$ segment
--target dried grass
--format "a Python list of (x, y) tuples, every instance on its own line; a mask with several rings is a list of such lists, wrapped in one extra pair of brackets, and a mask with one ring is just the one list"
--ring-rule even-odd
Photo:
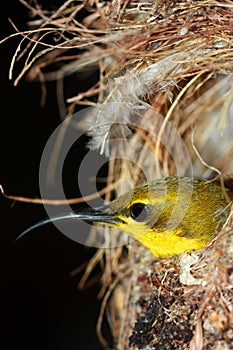
[[(27, 79), (41, 81), (44, 100), (47, 80), (56, 80), (58, 85), (58, 99), (63, 101), (62, 90), (63, 78), (68, 75), (95, 67), (99, 68), (99, 81), (88, 90), (68, 99), (68, 116), (73, 113), (77, 105), (97, 105), (102, 112), (97, 123), (93, 118), (88, 121), (92, 138), (90, 147), (110, 154), (112, 159), (109, 164), (109, 175), (106, 186), (116, 186), (119, 181), (127, 179), (134, 184), (157, 177), (177, 174), (177, 163), (180, 175), (190, 175), (190, 162), (186, 157), (183, 149), (172, 135), (168, 126), (171, 122), (190, 153), (195, 177), (214, 178), (216, 171), (224, 178), (231, 178), (233, 170), (232, 152), (233, 146), (232, 134), (233, 66), (233, 5), (231, 1), (208, 0), (204, 1), (130, 1), (114, 0), (110, 2), (94, 0), (76, 2), (69, 0), (56, 10), (50, 12), (42, 8), (34, 1), (28, 2), (20, 0), (32, 14), (29, 31), (22, 32), (14, 26), (16, 33), (11, 36), (18, 36), (21, 40), (12, 60), (10, 78), (15, 77), (14, 70), (20, 62), (24, 66), (14, 80), (16, 86), (25, 74)], [(104, 347), (109, 348), (101, 334), (101, 322), (104, 311), (108, 303), (110, 323), (117, 349), (129, 349), (129, 342), (132, 349), (231, 349), (233, 339), (232, 316), (233, 288), (232, 213), (225, 228), (215, 241), (201, 252), (193, 253), (197, 258), (196, 262), (190, 265), (191, 286), (188, 281), (180, 283), (180, 271), (184, 264), (176, 258), (156, 261), (145, 248), (136, 243), (128, 245), (127, 256), (122, 254), (122, 246), (127, 240), (124, 234), (113, 235), (115, 242), (110, 241), (108, 229), (105, 238), (113, 248), (98, 251), (88, 267), (81, 284), (88, 278), (91, 266), (99, 261), (103, 264), (102, 287), (103, 305), (97, 327), (99, 337)], [(125, 140), (122, 146), (109, 148), (109, 141), (119, 136)], [(62, 67), (54, 72), (48, 69), (56, 63), (62, 63)], [(155, 165), (148, 160), (148, 151), (154, 155)], [(135, 140), (142, 148), (130, 147)], [(136, 159), (137, 167), (125, 159)], [(126, 191), (126, 185), (121, 184), (120, 192)], [(61, 116), (64, 117), (64, 104), (61, 104)], [(124, 127), (119, 132), (118, 123), (123, 123)], [(111, 200), (111, 192), (107, 192), (106, 199)], [(136, 126), (133, 121), (136, 115), (139, 121)], [(98, 123), (104, 124), (104, 128), (98, 128)], [(176, 162), (169, 151), (176, 155)]]

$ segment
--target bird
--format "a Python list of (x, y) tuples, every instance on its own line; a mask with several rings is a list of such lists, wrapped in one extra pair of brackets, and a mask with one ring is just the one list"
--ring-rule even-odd
[(89, 208), (79, 213), (75, 208), (73, 212), (60, 214), (56, 216), (44, 219), (38, 222), (21, 233), (16, 239), (17, 241), (34, 229), (52, 222), (69, 219), (78, 220), (83, 220), (94, 225), (100, 224), (116, 228), (128, 234), (138, 241), (151, 251), (155, 258), (164, 258), (179, 255), (185, 252), (202, 249), (208, 243), (218, 234), (220, 228), (226, 220), (229, 213), (230, 208), (229, 204), (233, 198), (233, 193), (227, 188), (225, 194), (221, 186), (218, 182), (198, 178), (169, 176), (165, 178), (155, 179), (150, 182), (138, 185), (109, 203), (97, 208)]

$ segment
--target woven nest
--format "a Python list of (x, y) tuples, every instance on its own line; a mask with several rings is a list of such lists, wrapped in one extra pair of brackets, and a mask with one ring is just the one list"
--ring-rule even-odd
[[(32, 19), (27, 32), (22, 33), (16, 28), (16, 34), (23, 39), (13, 58), (10, 74), (12, 78), (18, 58), (25, 63), (14, 81), (16, 85), (25, 74), (28, 80), (40, 80), (44, 99), (47, 80), (57, 80), (60, 102), (63, 80), (68, 75), (85, 70), (98, 69), (99, 79), (93, 86), (60, 104), (61, 115), (71, 115), (79, 105), (96, 106), (101, 113), (93, 113), (84, 123), (91, 136), (90, 148), (110, 155), (109, 174), (106, 185), (106, 201), (114, 197), (114, 189), (120, 193), (128, 190), (128, 183), (135, 184), (170, 175), (184, 175), (211, 178), (218, 176), (221, 182), (232, 177), (233, 167), (232, 149), (233, 145), (233, 68), (233, 6), (231, 1), (121, 1), (67, 1), (58, 9), (50, 11), (31, 1), (20, 1), (31, 10)], [(187, 253), (177, 258), (156, 260), (147, 249), (135, 242), (122, 248), (127, 240), (124, 234), (111, 235), (115, 240), (109, 249), (99, 249), (91, 261), (80, 285), (84, 284), (92, 267), (101, 261), (103, 268), (101, 297), (103, 302), (97, 327), (98, 336), (104, 347), (109, 348), (101, 333), (101, 321), (107, 306), (114, 342), (116, 349), (204, 349), (232, 349), (233, 335), (233, 248), (232, 221), (231, 213), (223, 229), (215, 240), (201, 252)], [(61, 67), (55, 72), (49, 69), (58, 63)], [(120, 145), (111, 141), (120, 137), (123, 141)], [(154, 162), (148, 161), (148, 152), (154, 156)], [(106, 228), (106, 238), (110, 234)], [(25, 49), (20, 48), (26, 43)]]

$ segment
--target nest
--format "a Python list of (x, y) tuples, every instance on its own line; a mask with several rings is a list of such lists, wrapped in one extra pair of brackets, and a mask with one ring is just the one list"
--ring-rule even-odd
[[(76, 2), (69, 0), (55, 10), (44, 9), (34, 1), (28, 2), (20, 0), (30, 10), (32, 19), (27, 32), (21, 32), (15, 28), (21, 41), (12, 60), (10, 75), (16, 85), (25, 74), (28, 80), (40, 80), (42, 88), (42, 102), (46, 95), (46, 80), (57, 80), (61, 117), (72, 115), (79, 106), (95, 106), (94, 112), (83, 122), (91, 137), (89, 148), (109, 155), (109, 174), (106, 185), (106, 201), (114, 197), (113, 189), (120, 193), (139, 183), (170, 175), (195, 176), (209, 179), (218, 176), (222, 182), (232, 177), (233, 165), (232, 153), (233, 113), (233, 77), (232, 73), (233, 51), (233, 6), (231, 1), (124, 1), (120, 0), (108, 1), (89, 0)], [(224, 228), (215, 240), (201, 252), (187, 253), (178, 258), (172, 258), (158, 261), (143, 247), (136, 243), (130, 244), (123, 250), (122, 246), (127, 241), (124, 234), (117, 234), (109, 249), (99, 249), (91, 261), (88, 269), (80, 284), (84, 284), (92, 267), (99, 262), (103, 262), (102, 289), (103, 304), (97, 326), (98, 335), (104, 347), (109, 348), (101, 333), (101, 322), (104, 311), (107, 307), (116, 349), (204, 349), (231, 349), (233, 339), (233, 328), (232, 307), (233, 301), (232, 220), (230, 215)], [(98, 69), (99, 80), (87, 90), (70, 97), (65, 101), (62, 95), (64, 78), (74, 73)], [(24, 63), (17, 77), (13, 71), (19, 62)], [(54, 70), (54, 66), (59, 64), (61, 68)], [(110, 234), (106, 228), (106, 238)], [(122, 143), (114, 142), (120, 138)]]

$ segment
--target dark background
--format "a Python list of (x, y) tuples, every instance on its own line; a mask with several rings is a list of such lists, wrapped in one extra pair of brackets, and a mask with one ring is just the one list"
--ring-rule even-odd
[[(100, 302), (97, 298), (99, 288), (98, 284), (91, 288), (81, 291), (77, 290), (77, 284), (81, 277), (82, 273), (75, 278), (70, 276), (70, 271), (88, 260), (95, 252), (94, 248), (89, 249), (63, 236), (52, 224), (37, 230), (18, 242), (14, 243), (14, 238), (25, 229), (42, 218), (47, 216), (42, 206), (11, 201), (0, 196), (0, 216), (1, 220), (0, 237), (0, 286), (1, 290), (0, 309), (1, 332), (0, 341), (0, 347), (6, 349), (20, 348), (29, 349), (54, 349), (58, 350), (89, 349), (102, 349), (98, 341), (95, 328), (100, 307)], [(45, 107), (40, 107), (41, 90), (39, 84), (35, 82), (28, 82), (24, 77), (16, 88), (8, 78), (10, 62), (19, 42), (19, 39), (11, 39), (0, 45), (0, 100), (1, 104), (0, 145), (0, 182), (8, 194), (19, 195), (31, 197), (39, 197), (38, 173), (41, 154), (48, 138), (60, 121), (57, 105), (55, 83), (47, 84), (48, 94)], [(15, 31), (6, 18), (10, 17), (21, 30), (27, 29), (28, 11), (18, 0), (5, 2), (5, 9), (1, 11), (0, 32), (1, 39)], [(76, 162), (69, 161), (69, 170), (67, 174), (67, 191), (70, 198), (79, 195), (77, 188), (73, 190), (73, 167), (77, 167), (77, 157), (85, 153), (85, 146), (82, 150), (78, 144), (78, 152), (74, 151)], [(104, 334), (110, 340), (109, 332), (106, 321), (104, 321)], [(71, 85), (79, 87), (77, 76)], [(94, 274), (99, 272), (97, 268)]]

